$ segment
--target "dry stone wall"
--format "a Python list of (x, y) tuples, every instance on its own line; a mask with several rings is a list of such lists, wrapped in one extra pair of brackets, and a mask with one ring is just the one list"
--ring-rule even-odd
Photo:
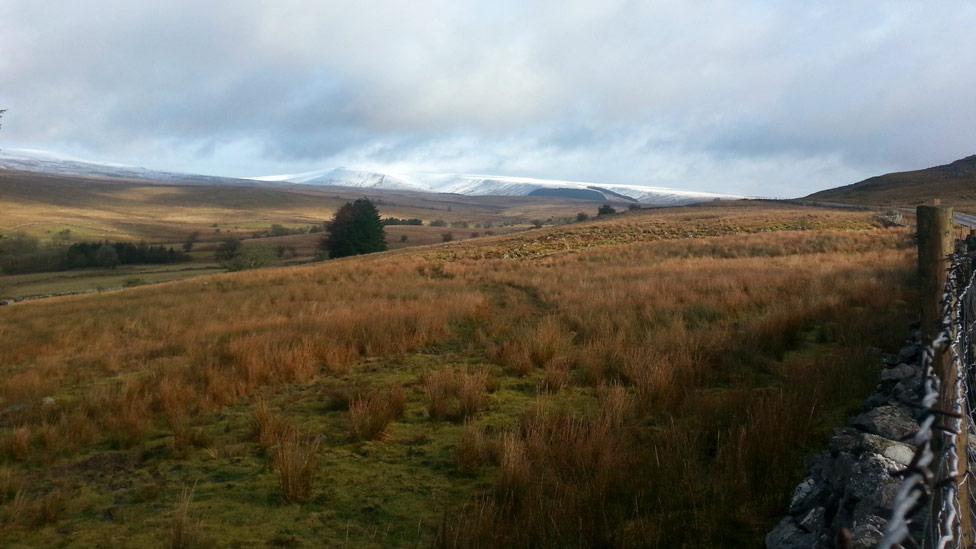
[(807, 475), (794, 491), (788, 513), (766, 537), (765, 542), (768, 549), (849, 547), (856, 548), (875, 547), (881, 539), (901, 479), (897, 473), (910, 464), (916, 448), (907, 441), (917, 429), (922, 410), (917, 407), (922, 395), (922, 373), (918, 365), (921, 348), (917, 337), (905, 345), (898, 354), (885, 356), (880, 383), (864, 404), (862, 412), (833, 434), (828, 449), (810, 459)]

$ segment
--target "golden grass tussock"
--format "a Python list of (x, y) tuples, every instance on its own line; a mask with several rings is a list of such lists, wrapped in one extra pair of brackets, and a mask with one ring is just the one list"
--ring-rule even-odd
[(374, 440), (382, 437), (390, 423), (403, 416), (406, 404), (406, 396), (402, 386), (396, 385), (383, 390), (374, 390), (362, 396), (353, 399), (348, 409), (350, 435), (357, 440)]
[(283, 435), (287, 431), (291, 428), (287, 422), (272, 410), (266, 400), (261, 399), (254, 404), (251, 417), (252, 434), (259, 446), (265, 450), (269, 450), (275, 446)]
[(35, 496), (29, 495), (26, 490), (18, 490), (4, 507), (1, 515), (3, 520), (0, 524), (5, 523), (14, 527), (29, 529), (35, 529), (57, 522), (66, 511), (68, 501), (66, 495), (57, 488), (54, 488), (45, 493)]
[(434, 372), (426, 376), (424, 380), (424, 390), (427, 400), (427, 411), (430, 418), (436, 420), (444, 420), (459, 421), (472, 416), (485, 407), (487, 403), (490, 378), (488, 372), (482, 370), (470, 371), (463, 371), (449, 368)]
[(315, 479), (317, 472), (318, 453), (320, 442), (316, 437), (301, 433), (295, 428), (284, 430), (278, 437), (273, 455), (273, 465), (278, 474), (282, 498), (288, 503), (305, 503), (312, 499)]
[(498, 452), (496, 441), (491, 438), (484, 428), (472, 422), (468, 422), (461, 433), (456, 450), (456, 461), (459, 472), (470, 474), (477, 472), (482, 467), (495, 459)]
[(200, 546), (201, 540), (200, 523), (191, 516), (190, 507), (194, 493), (194, 488), (184, 486), (181, 491), (171, 519), (169, 545), (170, 549), (187, 549)]

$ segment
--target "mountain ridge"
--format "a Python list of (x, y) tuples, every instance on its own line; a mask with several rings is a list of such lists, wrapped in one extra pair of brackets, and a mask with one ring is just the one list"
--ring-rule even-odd
[[(306, 184), (356, 186), (397, 190), (419, 190), (425, 192), (459, 194), (471, 196), (555, 196), (597, 201), (631, 202), (661, 206), (694, 204), (707, 201), (742, 198), (734, 195), (694, 191), (688, 191), (640, 185), (612, 184), (499, 175), (451, 173), (432, 173), (416, 175), (412, 177), (369, 170), (359, 170), (352, 168), (338, 168), (302, 174), (265, 176), (254, 178), (260, 180)], [(342, 177), (334, 177), (337, 170), (342, 170)]]
[(736, 195), (673, 189), (641, 185), (600, 183), (515, 176), (451, 173), (428, 173), (416, 175), (405, 175), (383, 171), (341, 167), (291, 174), (271, 175), (242, 178), (190, 174), (148, 169), (136, 166), (89, 161), (25, 149), (8, 149), (0, 152), (0, 169), (113, 179), (133, 179), (173, 184), (294, 185), (332, 186), (352, 188), (479, 196), (546, 196), (608, 202), (639, 203), (654, 206), (679, 206), (718, 200), (733, 200), (742, 198)]
[(855, 204), (894, 206), (906, 206), (922, 204), (934, 198), (938, 198), (949, 204), (967, 208), (976, 208), (976, 155), (970, 155), (949, 163), (916, 170), (888, 173), (868, 178), (858, 182), (810, 194), (804, 199)]

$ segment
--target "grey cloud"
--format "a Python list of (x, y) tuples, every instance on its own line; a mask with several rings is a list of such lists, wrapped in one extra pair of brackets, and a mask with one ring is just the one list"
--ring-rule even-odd
[(622, 1), (467, 2), (242, 0), (145, 2), (114, 0), (43, 2), (8, 0), (0, 4), (0, 105), (10, 108), (0, 140), (4, 146), (33, 146), (167, 168), (242, 175), (310, 169), (340, 163), (391, 166), (404, 170), (493, 172), (771, 195), (799, 194), (885, 171), (936, 164), (972, 153), (974, 148), (976, 61), (976, 6), (963, 1), (848, 3)]

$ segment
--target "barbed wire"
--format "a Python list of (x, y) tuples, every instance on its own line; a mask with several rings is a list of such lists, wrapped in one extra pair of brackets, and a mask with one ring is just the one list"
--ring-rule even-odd
[[(958, 448), (958, 435), (964, 429), (976, 438), (976, 429), (970, 412), (976, 402), (976, 351), (973, 344), (976, 339), (976, 276), (966, 279), (971, 260), (965, 252), (953, 256), (941, 303), (941, 330), (931, 343), (923, 348), (920, 360), (923, 382), (918, 406), (921, 410), (918, 430), (909, 438), (917, 449), (908, 467), (899, 473), (903, 478), (892, 504), (892, 512), (879, 547), (885, 549), (904, 547), (934, 547), (939, 549), (959, 547), (962, 541), (959, 494), (960, 458)], [(951, 366), (946, 371), (955, 374), (953, 379), (941, 380), (934, 361), (940, 353), (947, 353)], [(945, 410), (940, 408), (940, 390), (943, 383), (954, 383), (956, 397)], [(968, 446), (964, 458), (973, 463), (976, 456)], [(972, 473), (967, 466), (967, 476), (960, 481), (967, 484)], [(920, 536), (918, 540), (913, 537), (913, 531)], [(969, 505), (970, 514), (976, 505)]]

